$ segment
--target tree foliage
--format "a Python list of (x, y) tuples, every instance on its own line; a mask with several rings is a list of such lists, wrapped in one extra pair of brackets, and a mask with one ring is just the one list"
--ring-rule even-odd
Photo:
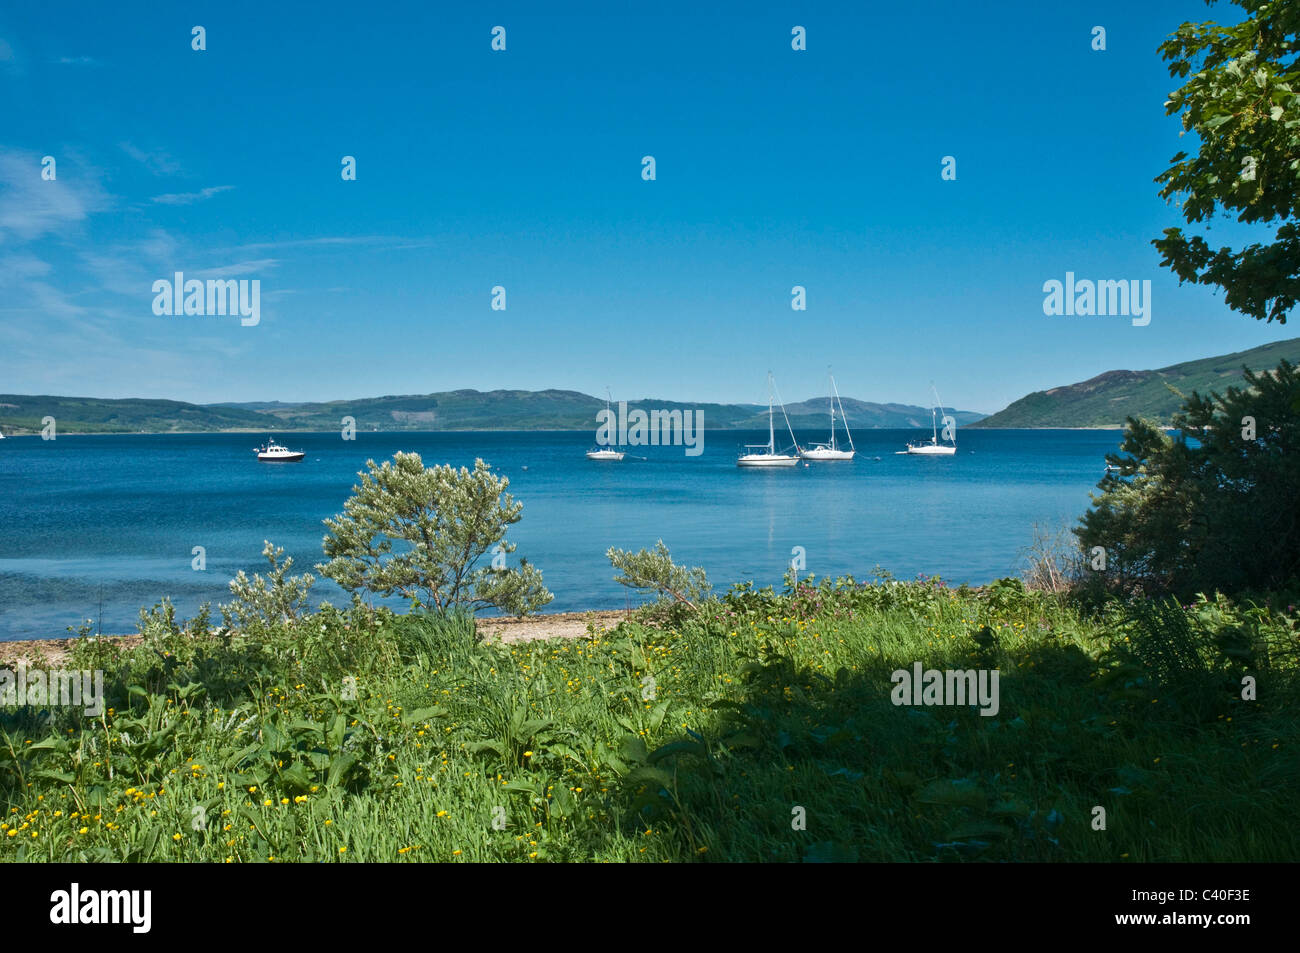
[(228, 585), (235, 601), (219, 606), (225, 626), (246, 631), (254, 627), (296, 621), (304, 608), (315, 579), (310, 573), (294, 576), (287, 576), (293, 564), (292, 556), (280, 561), (284, 553), (283, 547), (273, 546), (269, 540), (264, 540), (263, 555), (271, 566), (267, 577), (255, 573), (251, 581), (242, 569)]
[(341, 515), (324, 521), (329, 531), (322, 545), (330, 561), (317, 567), (347, 591), (362, 589), (385, 596), (398, 594), (423, 607), (432, 609), (496, 607), (513, 614), (527, 614), (552, 601), (538, 570), (523, 559), (518, 569), (478, 565), (488, 551), (505, 556), (517, 548), (503, 539), (508, 528), (520, 520), (523, 506), (505, 491), (510, 481), (493, 475), (488, 464), (476, 459), (473, 471), (444, 465), (426, 468), (418, 454), (400, 452), (380, 466), (370, 459)]
[(1218, 591), (1228, 593), (1279, 588), (1300, 577), (1300, 420), (1292, 406), (1300, 396), (1300, 372), (1285, 360), (1274, 372), (1244, 372), (1245, 387), (1229, 386), (1225, 395), (1193, 393), (1173, 422), (1178, 431), (1172, 437), (1153, 423), (1129, 417), (1120, 453), (1107, 455), (1108, 462), (1120, 468), (1118, 474), (1107, 474), (1076, 532), (1087, 556), (1095, 546), (1105, 548), (1105, 578), (1123, 591), (1170, 592), (1181, 596)]
[(1168, 115), (1181, 114), (1184, 131), (1197, 134), (1199, 151), (1174, 155), (1171, 167), (1157, 177), (1163, 199), (1180, 198), (1184, 219), (1191, 225), (1207, 222), (1219, 211), (1249, 225), (1279, 223), (1271, 242), (1213, 248), (1202, 235), (1184, 235), (1182, 228), (1169, 228), (1153, 243), (1180, 280), (1223, 288), (1228, 306), (1255, 319), (1284, 322), (1300, 295), (1300, 57), (1300, 0), (1232, 0), (1249, 14), (1237, 25), (1183, 23), (1160, 48), (1172, 76), (1185, 82), (1165, 103)]
[(639, 591), (667, 595), (693, 609), (697, 608), (696, 603), (706, 596), (710, 588), (704, 569), (697, 567), (689, 568), (675, 565), (664, 542), (659, 539), (653, 552), (643, 549), (636, 553), (610, 548), (606, 554), (613, 567), (622, 573), (614, 581)]

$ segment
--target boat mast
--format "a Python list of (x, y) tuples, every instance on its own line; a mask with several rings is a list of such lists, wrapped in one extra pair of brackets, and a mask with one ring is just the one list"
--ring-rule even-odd
[[(779, 398), (779, 391), (776, 395), (777, 399), (782, 403), (783, 417), (787, 425), (787, 429), (791, 437), (796, 454), (800, 450), (797, 439), (793, 432), (792, 426), (790, 422), (783, 401)], [(774, 379), (769, 371), (769, 379), (770, 385), (775, 392)], [(772, 438), (773, 452), (775, 451), (774, 438), (774, 432)]]
[[(610, 407), (612, 400), (612, 392), (607, 384), (607, 416), (606, 420), (609, 421), (610, 417)], [(616, 447), (620, 444), (617, 440), (617, 426), (615, 426), (615, 431), (616, 441), (615, 445)]]
[(775, 454), (774, 429), (773, 406), (773, 382), (771, 373), (769, 373), (769, 454)]
[[(828, 400), (830, 407), (830, 431), (829, 448), (833, 450), (837, 449), (835, 439), (835, 428), (834, 424), (835, 416), (835, 406), (833, 397)], [(832, 387), (834, 387), (833, 376), (830, 377)]]
[[(937, 445), (937, 421), (935, 405), (932, 402), (932, 444)], [(932, 381), (932, 393), (936, 403), (938, 399), (937, 390)]]
[[(841, 419), (846, 429), (846, 434), (850, 444), (850, 449), (856, 451), (852, 439), (851, 432), (847, 423), (847, 418), (842, 405), (842, 401), (839, 396), (837, 388), (832, 374), (831, 382), (835, 400), (839, 402)], [(833, 435), (833, 425), (832, 427), (832, 437)]]
[[(934, 392), (935, 401), (941, 411), (943, 407), (941, 399), (937, 393), (937, 387), (936, 389), (932, 383), (932, 389)], [(955, 436), (952, 441), (955, 448)], [(937, 443), (937, 437), (936, 440)]]

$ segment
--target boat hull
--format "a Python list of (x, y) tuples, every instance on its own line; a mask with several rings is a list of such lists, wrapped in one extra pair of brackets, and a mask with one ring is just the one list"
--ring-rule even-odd
[(747, 455), (739, 457), (736, 464), (740, 467), (751, 468), (770, 468), (793, 467), (798, 464), (798, 457), (782, 455), (763, 454), (761, 455)]
[(598, 461), (620, 461), (624, 459), (624, 452), (608, 450), (602, 450), (600, 451), (591, 451), (586, 454), (587, 459)]
[(943, 456), (954, 455), (957, 449), (953, 446), (931, 445), (910, 446), (905, 452), (911, 455)]
[(305, 456), (305, 452), (297, 452), (286, 454), (276, 454), (272, 455), (259, 453), (256, 458), (261, 462), (294, 462), (301, 461)]
[(819, 461), (854, 460), (855, 450), (845, 451), (836, 449), (818, 448), (811, 448), (801, 452), (800, 457), (805, 460)]

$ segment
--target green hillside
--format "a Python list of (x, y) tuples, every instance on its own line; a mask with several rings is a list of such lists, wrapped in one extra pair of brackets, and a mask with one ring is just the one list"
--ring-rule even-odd
[[(929, 429), (933, 423), (930, 408), (895, 403), (881, 404), (843, 398), (842, 404), (852, 429)], [(788, 405), (786, 410), (792, 425), (801, 438), (805, 436), (805, 431), (812, 431), (813, 435), (829, 428), (829, 398), (824, 397)], [(737, 420), (737, 425), (746, 429), (761, 429), (767, 426), (766, 408), (762, 407), (750, 416)], [(958, 425), (963, 427), (981, 419), (986, 415), (944, 408), (944, 412), (954, 417)], [(778, 427), (784, 422), (777, 416)], [(841, 426), (837, 412), (837, 428)]]
[(98, 398), (0, 394), (0, 430), (6, 435), (41, 432), (43, 417), (54, 416), (58, 433), (188, 432), (234, 430), (257, 430), (265, 427), (265, 415), (233, 407), (197, 405), (178, 401), (146, 399), (102, 399)]
[[(239, 431), (266, 432), (337, 431), (344, 417), (352, 417), (362, 431), (595, 430), (597, 412), (606, 406), (603, 399), (571, 391), (459, 390), (425, 395), (388, 396), (342, 401), (298, 403), (271, 401), (199, 405), (166, 400), (0, 395), (0, 431), (8, 435), (39, 432), (43, 416), (55, 416), (59, 433), (194, 432)], [(629, 410), (701, 410), (706, 429), (758, 429), (768, 425), (765, 405), (688, 403), (648, 399), (628, 402)], [(911, 405), (869, 403), (846, 398), (843, 403), (853, 429), (929, 427), (930, 409)], [(819, 432), (829, 425), (826, 397), (789, 405), (790, 420), (802, 438), (806, 431)], [(979, 413), (950, 411), (961, 425), (980, 419)]]
[[(395, 396), (270, 407), (263, 413), (280, 422), (283, 430), (336, 430), (343, 415), (354, 417), (360, 430), (594, 430), (597, 412), (605, 408), (605, 400), (571, 391), (551, 390), (538, 391), (500, 390), (488, 392), (462, 390), (424, 395)], [(739, 405), (695, 404), (650, 400), (628, 402), (629, 409), (703, 409), (706, 427), (727, 427), (734, 420), (752, 415), (754, 408)]]
[(1120, 370), (1109, 371), (1085, 381), (1030, 394), (1012, 403), (1005, 409), (969, 426), (981, 428), (1045, 428), (1122, 427), (1127, 416), (1145, 417), (1167, 425), (1182, 403), (1182, 396), (1194, 392), (1224, 391), (1228, 386), (1240, 383), (1243, 366), (1256, 370), (1276, 367), (1282, 359), (1300, 364), (1300, 337), (1240, 352), (1178, 364), (1155, 370), (1134, 371)]
[[(0, 395), (0, 431), (8, 435), (40, 432), (42, 417), (55, 416), (60, 433), (276, 432), (337, 430), (344, 417), (354, 417), (358, 429), (388, 431), (544, 430), (593, 430), (603, 399), (576, 392), (554, 389), (541, 391), (501, 390), (486, 392), (468, 390), (323, 402), (265, 401), (200, 405), (168, 400), (15, 395)], [(1187, 393), (1221, 390), (1239, 381), (1243, 365), (1256, 370), (1276, 366), (1282, 358), (1300, 364), (1300, 337), (1241, 352), (1142, 371), (1111, 370), (1089, 380), (1028, 395), (988, 418), (974, 412), (947, 409), (961, 426), (990, 428), (1121, 427), (1127, 415), (1143, 416), (1168, 424)], [(707, 430), (766, 428), (766, 406), (751, 404), (688, 403), (648, 399), (628, 402), (629, 409), (702, 410)], [(929, 407), (842, 399), (852, 429), (928, 428), (931, 417)], [(786, 405), (790, 422), (802, 440), (828, 427), (828, 398), (821, 397)]]

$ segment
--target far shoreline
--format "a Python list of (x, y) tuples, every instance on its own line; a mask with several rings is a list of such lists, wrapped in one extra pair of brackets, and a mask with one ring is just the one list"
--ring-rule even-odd
[[(267, 428), (256, 430), (154, 431), (97, 431), (93, 432), (63, 431), (56, 436), (172, 436), (289, 434), (294, 435), (338, 434), (338, 428), (326, 430), (288, 430), (281, 428)], [(357, 430), (358, 433), (389, 435), (404, 434), (470, 434), (491, 433), (514, 434), (583, 434), (592, 432), (592, 428), (574, 429), (456, 429), (438, 430)], [(1015, 431), (1029, 432), (1058, 430), (1073, 431), (1124, 431), (1124, 425), (1019, 427), (981, 427), (970, 425), (961, 429), (1008, 432)], [(744, 433), (764, 429), (760, 428), (704, 428), (703, 433)], [(898, 432), (924, 429), (907, 427), (891, 428), (854, 428), (854, 432)], [(42, 436), (39, 431), (21, 433), (16, 432), (5, 434), (5, 439)], [(1160, 425), (1170, 430), (1172, 425)]]

